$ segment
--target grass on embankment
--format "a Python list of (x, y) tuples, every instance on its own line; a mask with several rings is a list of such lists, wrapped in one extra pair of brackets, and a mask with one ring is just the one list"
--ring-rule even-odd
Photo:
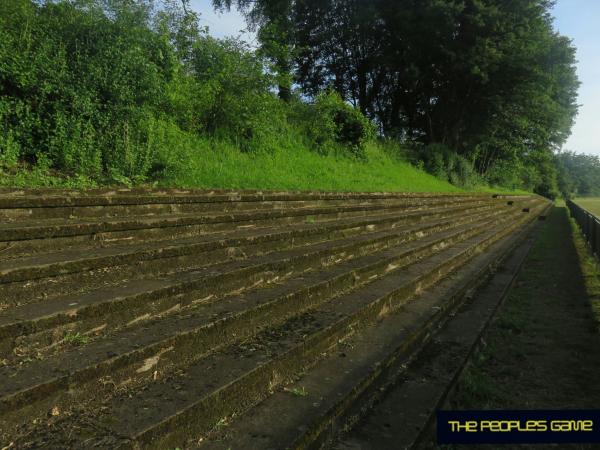
[(366, 149), (367, 161), (362, 161), (332, 154), (323, 155), (303, 149), (288, 149), (276, 152), (243, 153), (232, 147), (223, 145), (216, 149), (202, 148), (197, 150), (187, 166), (182, 166), (166, 176), (160, 185), (209, 188), (306, 190), (333, 191), (403, 191), (426, 192), (459, 192), (463, 189), (441, 180), (389, 155), (380, 147), (374, 144), (369, 144)]
[[(242, 189), (267, 189), (345, 191), (402, 191), (425, 192), (460, 192), (464, 190), (446, 182), (388, 154), (383, 148), (376, 144), (369, 144), (366, 149), (367, 160), (363, 161), (335, 154), (322, 155), (301, 146), (295, 149), (289, 148), (274, 152), (241, 152), (233, 145), (200, 138), (194, 141), (180, 142), (177, 151), (166, 156), (170, 161), (169, 167), (154, 183), (143, 183), (167, 187)], [(83, 188), (112, 183), (95, 182), (84, 177), (65, 177), (40, 168), (32, 170), (0, 171), (0, 186), (25, 187), (36, 187), (47, 186)]]
[[(375, 143), (368, 144), (366, 150), (367, 161), (363, 161), (336, 154), (322, 155), (300, 146), (285, 148), (276, 152), (241, 152), (233, 145), (200, 138), (179, 142), (177, 152), (172, 151), (167, 157), (170, 161), (169, 167), (156, 181), (140, 183), (149, 186), (221, 189), (308, 190), (325, 191), (375, 191), (408, 192), (480, 192), (527, 193), (482, 185), (469, 188), (460, 188), (425, 172), (405, 161), (391, 155), (382, 147)], [(86, 188), (104, 185), (115, 185), (114, 181), (110, 182), (96, 181), (83, 177), (69, 177), (41, 168), (30, 170), (4, 170), (0, 169), (0, 186), (11, 187), (41, 187), (50, 186), (66, 188)]]
[[(588, 298), (593, 312), (600, 329), (600, 264), (597, 258), (592, 253), (586, 242), (586, 240), (575, 219), (570, 218), (571, 225), (575, 247), (579, 258), (580, 267), (584, 281), (586, 294)], [(593, 207), (595, 209), (587, 209), (591, 212), (600, 216), (600, 197), (591, 199), (596, 203)]]

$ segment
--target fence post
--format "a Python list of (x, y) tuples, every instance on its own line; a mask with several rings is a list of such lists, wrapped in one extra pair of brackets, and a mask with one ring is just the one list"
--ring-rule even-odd
[(593, 250), (596, 255), (600, 257), (600, 238), (599, 240), (600, 232), (600, 222), (599, 220), (595, 218), (594, 223), (594, 227), (596, 239), (595, 245)]
[(597, 239), (596, 232), (596, 219), (595, 217), (590, 215), (590, 224), (591, 228), (590, 232), (591, 240), (590, 244), (592, 252), (592, 253), (596, 254), (596, 243)]
[(591, 219), (590, 215), (586, 212), (585, 217), (586, 215), (586, 229), (585, 233), (587, 242), (589, 244), (591, 244)]

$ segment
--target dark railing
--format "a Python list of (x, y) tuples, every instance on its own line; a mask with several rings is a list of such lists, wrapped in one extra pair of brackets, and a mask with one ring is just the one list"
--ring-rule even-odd
[(593, 214), (583, 208), (572, 201), (568, 200), (567, 202), (567, 206), (570, 211), (571, 215), (576, 221), (581, 229), (586, 240), (591, 249), (596, 256), (600, 256), (600, 219)]

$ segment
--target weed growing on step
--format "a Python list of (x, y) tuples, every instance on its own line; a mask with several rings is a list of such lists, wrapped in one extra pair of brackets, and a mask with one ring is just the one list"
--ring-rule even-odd
[(464, 404), (487, 404), (490, 400), (494, 398), (497, 390), (492, 380), (475, 365), (470, 365), (465, 369), (461, 383), (461, 398)]
[(68, 332), (65, 336), (63, 340), (68, 344), (77, 346), (82, 345), (84, 345), (88, 343), (90, 339), (89, 337), (78, 332), (76, 333)]
[(216, 423), (214, 427), (215, 429), (219, 429), (224, 427), (228, 424), (228, 420), (227, 417), (222, 417), (224, 418), (218, 419), (220, 420)]
[(304, 387), (296, 387), (292, 388), (284, 388), (285, 391), (299, 397), (304, 397), (308, 396), (308, 393)]

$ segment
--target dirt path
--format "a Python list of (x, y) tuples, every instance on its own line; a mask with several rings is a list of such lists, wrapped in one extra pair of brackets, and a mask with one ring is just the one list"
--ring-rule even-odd
[(483, 338), (482, 348), (475, 354), (460, 380), (454, 393), (449, 398), (445, 409), (600, 409), (600, 336), (594, 312), (594, 287), (600, 278), (597, 267), (591, 264), (580, 237), (574, 234), (565, 206), (554, 207), (545, 225), (540, 232), (512, 291)]

